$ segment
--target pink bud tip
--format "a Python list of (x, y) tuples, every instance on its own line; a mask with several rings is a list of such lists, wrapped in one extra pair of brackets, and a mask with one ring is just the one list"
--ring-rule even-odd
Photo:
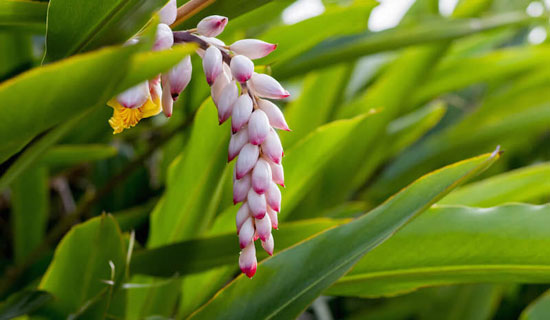
[(254, 265), (249, 268), (240, 270), (248, 277), (251, 278), (255, 275), (257, 268), (257, 267), (258, 266)]

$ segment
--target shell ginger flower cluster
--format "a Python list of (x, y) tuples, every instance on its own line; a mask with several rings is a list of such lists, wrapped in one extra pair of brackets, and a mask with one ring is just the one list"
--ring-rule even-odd
[[(278, 185), (284, 186), (284, 174), (281, 162), (284, 154), (277, 130), (290, 131), (282, 112), (271, 100), (287, 98), (290, 94), (271, 76), (254, 72), (254, 64), (252, 60), (264, 57), (276, 49), (276, 45), (255, 39), (242, 39), (228, 46), (222, 41), (216, 38), (226, 26), (228, 19), (222, 16), (209, 16), (200, 21), (195, 29), (183, 31), (172, 31), (168, 25), (175, 20), (176, 5), (174, 0), (160, 11), (161, 21), (157, 30), (156, 40), (153, 50), (162, 50), (170, 48), (175, 44), (192, 42), (198, 44), (197, 54), (201, 57), (206, 80), (211, 88), (211, 96), (218, 110), (218, 120), (220, 124), (230, 119), (232, 132), (228, 150), (228, 161), (236, 160), (233, 175), (233, 204), (241, 203), (236, 216), (236, 223), (241, 251), (239, 259), (240, 268), (249, 278), (255, 274), (257, 266), (255, 242), (259, 239), (264, 250), (272, 256), (274, 248), (274, 240), (271, 230), (278, 228), (278, 214), (281, 208), (281, 193)], [(190, 58), (186, 56), (178, 65), (168, 72), (128, 90), (110, 101), (109, 105), (114, 108), (114, 114), (109, 122), (116, 133), (135, 125), (139, 120), (159, 113), (161, 108), (168, 117), (172, 114), (173, 103), (190, 81), (192, 70)]]

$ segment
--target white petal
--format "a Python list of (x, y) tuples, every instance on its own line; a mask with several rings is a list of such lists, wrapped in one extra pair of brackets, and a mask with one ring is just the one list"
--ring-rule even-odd
[(275, 128), (287, 131), (290, 131), (283, 114), (279, 108), (275, 104), (268, 100), (258, 99), (258, 104), (259, 108), (265, 112), (269, 120), (270, 125)]
[(231, 123), (232, 125), (232, 131), (235, 133), (243, 126), (247, 123), (252, 113), (253, 107), (253, 103), (250, 97), (246, 94), (242, 94), (235, 103), (233, 107)]
[(157, 26), (155, 41), (152, 51), (156, 51), (165, 50), (171, 48), (174, 42), (173, 34), (172, 31), (168, 25), (162, 23)]
[(243, 223), (240, 228), (239, 231), (239, 240), (240, 248), (244, 248), (245, 247), (251, 242), (252, 242), (254, 237), (255, 231), (253, 219), (252, 217), (248, 217)]
[(149, 85), (147, 80), (133, 87), (128, 89), (117, 96), (117, 100), (123, 107), (130, 108), (137, 108), (142, 106), (146, 102), (150, 95), (149, 90)]
[(224, 122), (232, 115), (233, 107), (238, 97), (238, 88), (235, 81), (231, 81), (221, 92), (217, 106), (218, 108), (218, 119), (220, 124)]
[(272, 235), (271, 232), (267, 240), (261, 242), (262, 246), (266, 252), (270, 255), (273, 255), (274, 249), (274, 240)]
[(245, 201), (246, 199), (249, 191), (251, 187), (251, 176), (249, 173), (240, 179), (234, 181), (233, 186), (233, 202), (234, 204)]
[(266, 195), (266, 201), (270, 208), (271, 207), (275, 212), (280, 212), (281, 200), (281, 193), (278, 187), (274, 182), (270, 181), (270, 184), (267, 190)]
[(277, 164), (280, 164), (283, 153), (283, 149), (279, 138), (276, 132), (272, 129), (271, 129), (265, 141), (261, 144), (261, 148), (264, 155)]
[(181, 92), (186, 88), (189, 83), (191, 79), (192, 71), (191, 57), (188, 54), (184, 59), (168, 72), (168, 76), (170, 85), (170, 92), (173, 99), (176, 100)]
[(259, 237), (262, 241), (264, 241), (268, 239), (271, 233), (271, 222), (269, 217), (266, 213), (263, 218), (259, 219), (253, 219), (255, 220), (256, 232)]
[[(213, 100), (217, 107), (221, 93), (225, 87), (226, 86), (231, 82), (231, 75), (225, 72), (225, 69), (223, 73), (222, 71), (215, 80), (215, 81), (211, 88), (211, 95)], [(224, 66), (226, 65), (225, 63)]]
[(159, 11), (160, 21), (160, 22), (165, 24), (170, 25), (175, 22), (177, 15), (177, 1), (175, 0), (171, 0)]
[(269, 187), (272, 182), (272, 175), (271, 168), (269, 164), (266, 160), (260, 158), (257, 162), (252, 172), (252, 186), (256, 193), (261, 194), (267, 192)]
[(246, 56), (251, 59), (258, 59), (266, 56), (274, 50), (276, 49), (277, 45), (268, 43), (260, 40), (254, 39), (245, 39), (234, 42), (230, 47), (230, 50), (238, 54)]
[(281, 164), (277, 164), (271, 161), (268, 161), (271, 167), (272, 171), (272, 179), (275, 183), (280, 185), (284, 187), (284, 172), (283, 167)]
[(259, 219), (263, 218), (266, 214), (267, 210), (265, 195), (261, 194), (261, 195), (256, 193), (253, 189), (250, 189), (247, 198), (248, 203), (251, 213), (254, 218)]
[(278, 99), (282, 99), (287, 97), (290, 95), (275, 79), (268, 75), (264, 74), (254, 73), (251, 78), (250, 81), (255, 92), (258, 96), (267, 98)]
[(249, 136), (250, 143), (257, 145), (261, 144), (267, 137), (270, 131), (270, 127), (269, 120), (265, 112), (261, 110), (257, 109), (252, 114), (250, 117), (249, 122), (248, 128)]
[(237, 212), (236, 217), (236, 218), (237, 233), (241, 233), (240, 232), (241, 227), (246, 220), (247, 219), (251, 217), (249, 208), (248, 207), (247, 203), (243, 203), (242, 205)]
[(278, 229), (278, 216), (277, 212), (273, 210), (273, 209), (268, 206), (267, 209), (267, 213), (269, 216), (272, 224), (272, 228), (274, 229)]
[(232, 73), (233, 77), (238, 81), (242, 83), (248, 81), (251, 77), (254, 71), (254, 64), (250, 59), (245, 56), (241, 55), (235, 55), (231, 60), (230, 66)]
[(200, 21), (197, 26), (197, 32), (204, 36), (210, 37), (214, 37), (218, 35), (222, 32), (228, 21), (227, 17), (217, 15), (213, 15), (205, 18)]
[(240, 179), (245, 176), (249, 172), (250, 172), (255, 165), (258, 160), (259, 152), (259, 147), (251, 144), (246, 144), (241, 150), (237, 159), (236, 166), (236, 179)]
[(222, 63), (223, 63), (222, 55), (219, 49), (214, 46), (210, 46), (205, 52), (203, 60), (203, 67), (208, 85), (212, 85), (219, 74), (223, 71), (223, 67)]
[(246, 274), (249, 278), (253, 277), (256, 271), (257, 267), (257, 263), (255, 251), (255, 247), (253, 242), (252, 242), (244, 248), (241, 252), (239, 259), (239, 266), (242, 272)]
[(228, 162), (233, 160), (239, 153), (245, 144), (247, 144), (249, 139), (248, 136), (248, 130), (245, 126), (236, 133), (232, 135), (229, 143), (228, 158)]

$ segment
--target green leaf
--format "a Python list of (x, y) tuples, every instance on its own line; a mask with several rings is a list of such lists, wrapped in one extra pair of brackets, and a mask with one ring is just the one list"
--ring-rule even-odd
[(530, 283), (547, 282), (550, 276), (549, 257), (550, 240), (546, 227), (550, 221), (550, 205), (540, 206), (520, 204), (512, 204), (484, 209), (467, 207), (437, 206), (431, 209), (363, 258), (357, 263), (352, 271), (327, 290), (326, 294), (368, 297), (397, 294), (428, 286), (478, 282), (487, 283)]
[(341, 36), (366, 30), (368, 17), (371, 11), (377, 4), (375, 1), (361, 1), (346, 7), (330, 8), (321, 15), (302, 21), (292, 25), (283, 25), (272, 28), (258, 37), (264, 41), (278, 44), (277, 49), (266, 57), (258, 60), (257, 64), (270, 64), (274, 62), (283, 65), (293, 60), (292, 58), (309, 49), (315, 45), (328, 38), (336, 35)]
[(398, 27), (385, 31), (373, 33), (369, 32), (327, 40), (314, 47), (310, 50), (290, 61), (287, 61), (283, 64), (273, 64), (273, 75), (278, 78), (285, 78), (303, 73), (316, 68), (325, 67), (333, 64), (358, 58), (362, 56), (384, 51), (392, 50), (408, 46), (422, 44), (438, 42), (444, 40), (451, 40), (477, 33), (498, 28), (523, 26), (541, 19), (530, 17), (523, 13), (510, 13), (491, 16), (478, 19), (465, 19), (447, 20), (443, 19), (425, 22), (419, 25)]
[(333, 155), (339, 153), (342, 145), (346, 139), (350, 138), (351, 134), (355, 128), (369, 122), (370, 117), (374, 113), (366, 113), (351, 119), (333, 121), (316, 129), (286, 152), (283, 161), (285, 172), (285, 184), (292, 187), (281, 189), (282, 197), (284, 200), (283, 209), (279, 215), (281, 220), (285, 220), (288, 215), (298, 204), (300, 200), (307, 196), (308, 191), (317, 181), (317, 177), (331, 160)]
[(58, 141), (78, 124), (82, 120), (86, 117), (89, 111), (85, 111), (80, 115), (73, 119), (66, 122), (50, 131), (46, 134), (37, 140), (23, 152), (0, 178), (0, 190), (5, 188), (21, 174), (39, 159), (43, 156), (46, 150)]
[(49, 293), (45, 291), (35, 290), (32, 291), (28, 290), (24, 290), (11, 295), (6, 301), (0, 304), (0, 319), (12, 319), (32, 312), (53, 300), (54, 297)]
[(550, 291), (548, 291), (542, 295), (538, 298), (525, 309), (522, 313), (519, 319), (522, 320), (543, 320), (547, 319), (550, 315)]
[(49, 166), (70, 166), (84, 162), (94, 162), (112, 157), (116, 155), (118, 151), (115, 147), (107, 145), (93, 144), (88, 144), (84, 145), (59, 145), (52, 148), (46, 152), (39, 162)]
[(4, 61), (0, 66), (0, 81), (10, 78), (32, 67), (33, 66), (32, 41), (31, 36), (22, 32), (4, 32), (0, 31), (0, 61)]
[(0, 2), (0, 29), (5, 28), (42, 33), (45, 31), (47, 7), (48, 3), (44, 2), (25, 0), (4, 0)]
[(126, 72), (131, 56), (135, 51), (136, 47), (125, 47), (123, 48), (110, 48), (74, 57), (57, 63), (34, 69), (0, 84), (0, 112), (2, 116), (0, 120), (0, 138), (3, 142), (0, 146), (0, 162), (5, 161), (7, 157), (18, 151), (37, 134), (59, 123), (67, 121), (76, 115), (91, 107), (105, 102), (115, 93), (114, 86), (120, 82)]
[(47, 227), (49, 208), (49, 179), (47, 167), (42, 166), (38, 166), (28, 170), (15, 181), (11, 189), (12, 193), (12, 213), (11, 217), (13, 234), (15, 263), (22, 263), (26, 258), (42, 241)]
[[(131, 267), (132, 273), (145, 274), (155, 276), (170, 277), (176, 274), (185, 274), (201, 272), (212, 268), (230, 264), (235, 264), (240, 250), (236, 236), (233, 232), (215, 236), (189, 240), (161, 247), (136, 252), (133, 256)], [(283, 223), (278, 231), (273, 232), (277, 241), (276, 253), (326, 229), (342, 224), (346, 220), (335, 220), (322, 218), (289, 223)], [(258, 252), (260, 259), (267, 257), (267, 254)], [(188, 257), (191, 259), (180, 259), (174, 260), (173, 257)]]
[[(114, 218), (109, 215), (103, 215), (76, 226), (64, 236), (56, 249), (53, 260), (40, 283), (39, 289), (45, 290), (53, 294), (57, 299), (47, 308), (46, 313), (51, 317), (64, 318), (73, 313), (80, 312), (82, 308), (88, 307), (90, 303), (99, 302), (87, 310), (89, 317), (97, 319), (107, 311), (107, 299), (98, 299), (109, 290), (110, 286), (102, 281), (113, 279), (117, 284), (124, 274), (126, 257), (126, 245)], [(110, 261), (115, 265), (114, 277), (111, 277)]]
[[(270, 3), (273, 0), (256, 0), (252, 1), (248, 0), (233, 0), (231, 1), (212, 1), (204, 2), (202, 6), (199, 7), (199, 10), (194, 10), (187, 15), (183, 16), (180, 20), (175, 23), (178, 29), (184, 29), (195, 28), (200, 20), (210, 15), (220, 15), (228, 17), (230, 20), (255, 9)], [(183, 5), (183, 0), (178, 1), (178, 5)]]
[(503, 49), (494, 51), (479, 57), (470, 57), (454, 60), (440, 64), (428, 79), (426, 84), (419, 88), (412, 97), (412, 105), (421, 104), (443, 93), (459, 89), (475, 83), (487, 82), (493, 79), (501, 79), (519, 74), (521, 72), (528, 72), (543, 65), (547, 65), (550, 61), (550, 46), (539, 46), (537, 47), (524, 47)]
[(228, 122), (221, 126), (218, 125), (217, 110), (211, 99), (207, 99), (200, 108), (196, 114), (188, 144), (180, 157), (171, 165), (164, 198), (158, 204), (151, 216), (151, 228), (148, 246), (154, 247), (191, 238), (201, 233), (209, 224), (215, 213), (221, 192), (222, 175), (226, 167), (226, 156), (230, 130)]
[(470, 184), (458, 189), (440, 201), (439, 204), (457, 204), (471, 206), (480, 206), (485, 207), (492, 206), (507, 202), (524, 202), (537, 200), (546, 195), (550, 194), (550, 163), (543, 163), (515, 170), (508, 172)]
[(155, 11), (161, 8), (168, 1), (164, 0), (131, 0), (127, 1), (121, 0), (99, 0), (95, 1), (79, 0), (51, 0), (48, 9), (48, 17), (45, 61), (52, 61), (64, 58), (77, 53), (94, 49), (103, 46), (122, 43), (138, 32), (150, 19)]
[[(289, 149), (296, 143), (318, 127), (330, 121), (335, 108), (342, 93), (343, 89), (343, 85), (335, 85), (341, 83), (346, 83), (346, 78), (349, 77), (349, 66), (335, 66), (335, 67), (307, 74), (305, 78), (301, 93), (297, 99), (291, 102), (285, 107), (284, 111), (287, 122), (292, 131), (292, 134), (282, 134), (280, 138), (285, 149)], [(312, 112), (312, 106), (315, 106), (315, 112)]]
[[(252, 314), (257, 318), (295, 318), (325, 289), (344, 274), (366, 253), (388, 238), (410, 220), (453, 189), (458, 184), (482, 171), (495, 161), (498, 156), (495, 152), (493, 155), (485, 155), (455, 164), (437, 171), (420, 179), (371, 212), (352, 222), (326, 231), (278, 254), (259, 264), (257, 273), (253, 281), (241, 275), (222, 290), (207, 304), (192, 315), (198, 319), (222, 318), (227, 319), (242, 319)], [(346, 244), (346, 250), (342, 250), (342, 244)], [(269, 290), (265, 287), (270, 284)]]

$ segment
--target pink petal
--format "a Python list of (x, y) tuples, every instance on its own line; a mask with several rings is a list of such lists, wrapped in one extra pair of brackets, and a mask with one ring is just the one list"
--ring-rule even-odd
[(246, 94), (242, 94), (236, 101), (233, 107), (232, 117), (231, 121), (232, 127), (232, 131), (235, 133), (244, 125), (248, 122), (252, 113), (253, 108), (253, 104), (251, 98)]
[(258, 160), (259, 154), (259, 147), (251, 144), (246, 144), (241, 150), (238, 158), (236, 164), (236, 179), (240, 179), (253, 169), (255, 165)]
[(241, 55), (235, 55), (231, 60), (230, 66), (232, 73), (233, 77), (239, 82), (243, 83), (249, 80), (252, 75), (254, 71), (254, 64), (250, 59), (245, 56)]
[(279, 138), (276, 132), (272, 129), (271, 129), (266, 139), (261, 145), (262, 152), (266, 156), (276, 164), (280, 164), (283, 153), (283, 149)]
[(205, 18), (200, 21), (197, 26), (197, 32), (204, 36), (211, 37), (215, 37), (221, 33), (224, 29), (228, 21), (227, 17), (217, 15), (213, 15)]
[(261, 144), (267, 137), (269, 133), (271, 126), (270, 128), (269, 120), (267, 116), (264, 111), (257, 109), (251, 114), (249, 121), (248, 129), (250, 143), (257, 145)]
[(250, 189), (250, 190), (247, 196), (247, 202), (249, 206), (251, 213), (254, 218), (259, 219), (263, 218), (266, 214), (267, 210), (265, 195), (261, 194), (261, 195), (256, 193), (253, 189)]
[(212, 85), (217, 77), (223, 70), (222, 60), (222, 56), (220, 50), (214, 46), (210, 46), (205, 52), (203, 60), (203, 67), (208, 85)]
[(258, 104), (259, 108), (265, 112), (269, 120), (270, 125), (275, 128), (287, 131), (290, 131), (283, 114), (279, 108), (275, 104), (268, 100), (258, 99)]
[(249, 278), (253, 277), (256, 271), (257, 267), (257, 263), (254, 243), (252, 242), (244, 248), (241, 252), (239, 259), (239, 266), (242, 272), (246, 274)]
[(254, 219), (255, 221), (256, 231), (259, 237), (262, 241), (264, 241), (268, 239), (271, 233), (271, 223), (270, 219), (268, 215), (264, 215), (264, 217), (260, 219)]
[(275, 79), (268, 75), (264, 74), (254, 73), (251, 78), (250, 81), (255, 92), (258, 96), (267, 98), (278, 99), (282, 99), (291, 96)]
[(252, 172), (252, 187), (256, 193), (261, 194), (265, 193), (268, 189), (271, 183), (272, 175), (271, 168), (266, 160), (260, 158), (257, 162)]
[(178, 98), (179, 94), (186, 88), (189, 83), (191, 79), (192, 71), (191, 57), (188, 55), (177, 65), (168, 72), (168, 78), (170, 85), (170, 92), (172, 97), (174, 101)]
[(274, 249), (274, 240), (272, 234), (270, 233), (268, 238), (264, 241), (262, 240), (261, 242), (262, 246), (267, 253), (271, 256), (273, 255)]
[(246, 56), (251, 59), (258, 59), (266, 56), (274, 50), (276, 49), (277, 45), (268, 43), (260, 40), (254, 39), (245, 39), (234, 42), (230, 47), (230, 50), (238, 54)]
[(271, 207), (275, 212), (280, 212), (281, 200), (281, 193), (279, 189), (275, 183), (271, 181), (266, 193), (266, 201), (270, 208)]

